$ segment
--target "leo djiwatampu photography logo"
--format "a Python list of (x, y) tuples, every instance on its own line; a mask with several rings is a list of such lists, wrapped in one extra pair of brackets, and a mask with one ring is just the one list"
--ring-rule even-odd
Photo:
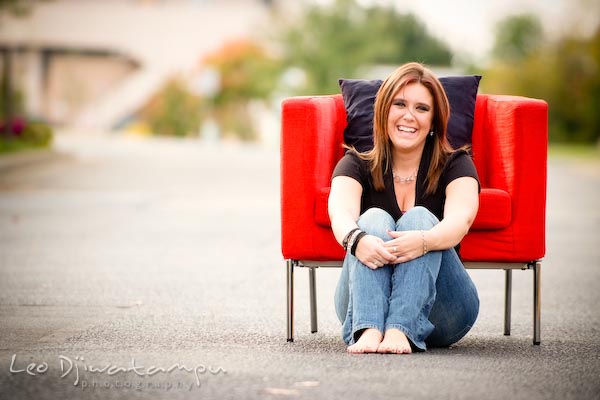
[[(12, 375), (40, 376), (54, 370), (58, 375), (59, 379), (67, 381), (74, 386), (78, 386), (82, 388), (124, 388), (140, 390), (146, 388), (170, 390), (191, 390), (195, 387), (201, 387), (203, 378), (210, 376), (224, 375), (228, 373), (223, 367), (207, 365), (200, 363), (196, 364), (174, 363), (167, 365), (145, 365), (132, 357), (128, 363), (122, 364), (108, 362), (94, 364), (79, 355), (74, 357), (59, 355), (52, 359), (36, 360), (31, 357), (20, 356), (13, 353), (10, 364), (9, 371)], [(151, 379), (159, 376), (180, 377), (193, 378), (191, 382), (174, 381), (160, 382)]]

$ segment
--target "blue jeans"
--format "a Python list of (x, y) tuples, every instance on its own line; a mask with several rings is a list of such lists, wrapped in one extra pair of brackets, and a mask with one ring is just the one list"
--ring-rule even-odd
[[(372, 327), (383, 333), (390, 328), (397, 328), (406, 335), (413, 347), (424, 351), (429, 347), (446, 347), (460, 340), (472, 327), (478, 315), (479, 301), (477, 291), (454, 248), (446, 250), (429, 252), (423, 256), (407, 262), (385, 266), (372, 271), (348, 252), (345, 258), (342, 271), (335, 295), (336, 312), (342, 325), (342, 337), (348, 345), (355, 343), (361, 331)], [(427, 208), (417, 206), (405, 213), (397, 222), (384, 210), (376, 208), (369, 209), (358, 219), (358, 225), (361, 230), (387, 241), (392, 239), (386, 231), (428, 230), (440, 222)]]

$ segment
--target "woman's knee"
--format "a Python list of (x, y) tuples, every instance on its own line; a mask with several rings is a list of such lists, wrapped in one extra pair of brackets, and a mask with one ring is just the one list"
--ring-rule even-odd
[(399, 230), (426, 230), (431, 228), (440, 222), (437, 217), (426, 208), (422, 206), (417, 206), (404, 213), (398, 222), (396, 229)]
[(392, 216), (384, 210), (379, 208), (370, 208), (363, 213), (359, 218), (357, 222), (360, 229), (369, 234), (381, 237), (387, 237), (387, 230), (395, 230), (395, 222)]

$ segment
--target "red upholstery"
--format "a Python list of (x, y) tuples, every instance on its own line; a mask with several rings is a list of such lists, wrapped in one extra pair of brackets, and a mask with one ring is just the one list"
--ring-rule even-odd
[[(479, 94), (477, 98), (472, 143), (473, 157), (481, 181), (480, 208), (472, 228), (461, 244), (461, 257), (466, 261), (526, 262), (539, 259), (545, 255), (546, 162), (547, 158), (547, 104), (541, 100), (512, 96)], [(343, 260), (344, 253), (333, 237), (327, 212), (327, 201), (333, 168), (344, 153), (342, 146), (346, 115), (341, 95), (287, 98), (282, 105), (281, 184), (282, 252), (285, 259), (324, 261)]]

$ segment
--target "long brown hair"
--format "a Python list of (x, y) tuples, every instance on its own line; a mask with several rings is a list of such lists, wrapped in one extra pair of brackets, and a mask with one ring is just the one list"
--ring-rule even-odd
[(449, 155), (453, 151), (446, 137), (446, 132), (450, 111), (448, 99), (440, 82), (428, 68), (419, 63), (412, 62), (402, 65), (391, 74), (382, 84), (377, 94), (374, 107), (373, 131), (374, 146), (372, 150), (362, 154), (362, 157), (370, 162), (370, 169), (375, 189), (384, 190), (384, 174), (391, 170), (392, 158), (392, 144), (387, 131), (387, 122), (390, 109), (395, 95), (401, 88), (413, 83), (419, 83), (428, 89), (433, 99), (433, 115), (432, 128), (434, 134), (432, 138), (428, 136), (428, 140), (433, 140), (433, 147), (431, 159), (426, 179), (426, 194), (432, 194), (436, 190), (441, 173)]

